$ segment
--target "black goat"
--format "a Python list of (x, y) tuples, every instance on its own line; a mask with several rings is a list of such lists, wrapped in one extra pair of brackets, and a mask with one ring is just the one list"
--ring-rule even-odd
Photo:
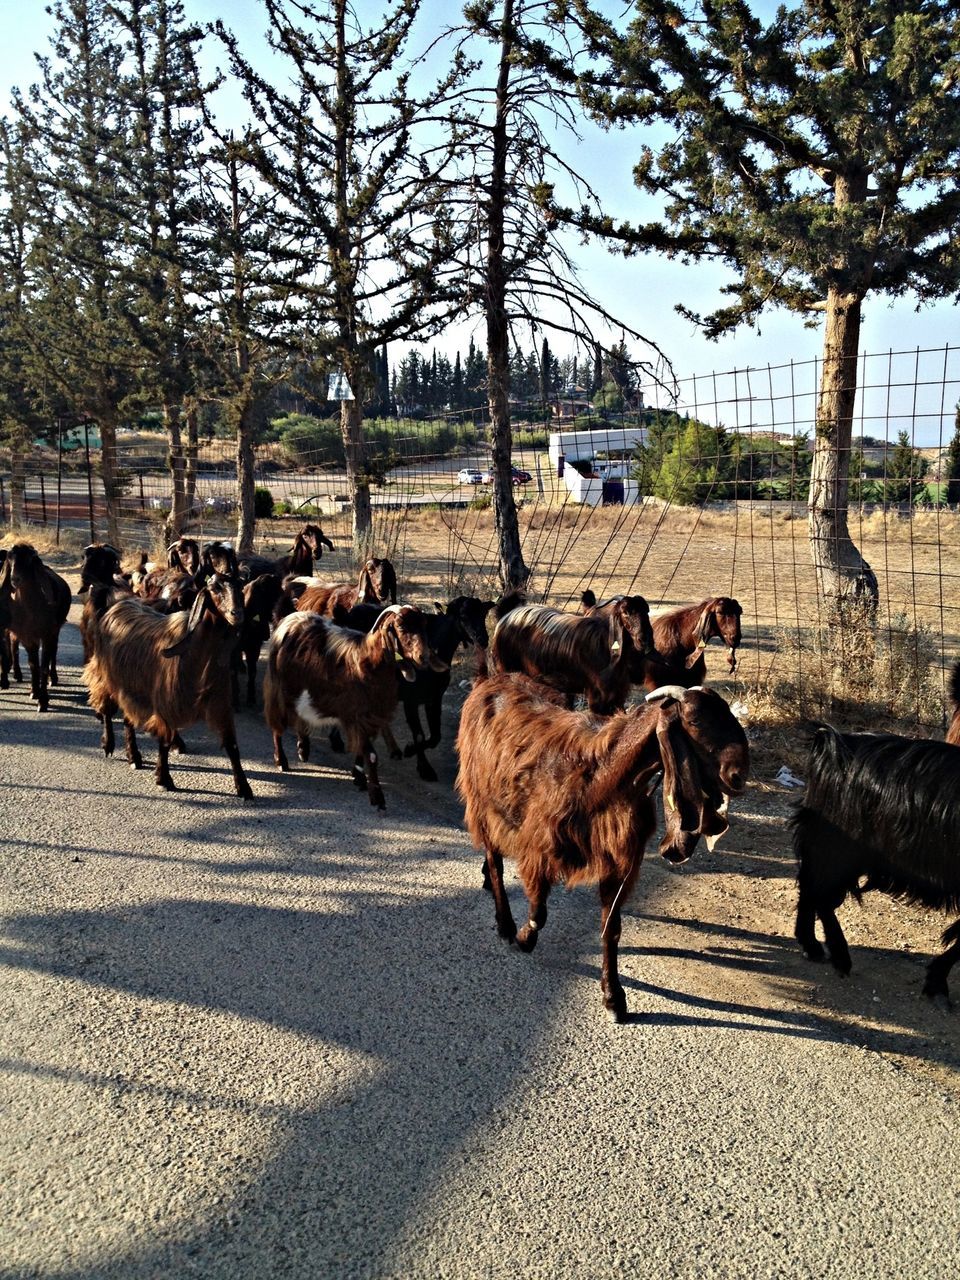
[[(960, 771), (956, 747), (939, 741), (911, 739), (891, 734), (844, 734), (825, 726), (815, 736), (810, 755), (806, 796), (792, 819), (794, 848), (798, 863), (798, 900), (795, 935), (808, 959), (822, 961), (825, 950), (815, 935), (815, 919), (819, 917), (832, 964), (842, 975), (851, 972), (850, 953), (835, 911), (850, 893), (859, 901), (863, 892), (873, 888), (904, 900), (952, 912), (960, 911), (960, 855), (956, 846), (960, 817)], [(926, 996), (948, 998), (947, 974), (960, 956), (960, 919), (943, 933), (943, 944), (949, 948), (929, 964), (923, 990)]]
[(70, 586), (61, 576), (44, 564), (34, 547), (27, 543), (17, 543), (9, 549), (0, 568), (0, 579), (6, 599), (5, 612), (8, 618), (6, 630), (8, 639), (0, 648), (0, 690), (9, 688), (9, 671), (12, 664), (15, 680), (23, 679), (18, 659), (18, 644), (22, 643), (26, 649), (31, 673), (31, 696), (38, 704), (38, 711), (45, 712), (49, 705), (48, 685), (59, 685), (56, 663), (59, 634), (68, 614), (71, 602)]

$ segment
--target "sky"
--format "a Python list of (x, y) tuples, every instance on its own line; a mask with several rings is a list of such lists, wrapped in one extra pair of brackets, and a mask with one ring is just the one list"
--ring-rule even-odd
[[(800, 318), (780, 310), (768, 312), (755, 328), (745, 327), (715, 342), (706, 340), (694, 325), (674, 312), (676, 302), (705, 313), (721, 302), (720, 288), (727, 278), (722, 268), (711, 264), (687, 265), (650, 255), (626, 259), (592, 243), (573, 247), (581, 281), (609, 310), (634, 329), (651, 337), (668, 357), (684, 387), (683, 402), (712, 396), (723, 404), (711, 416), (730, 420), (751, 412), (740, 403), (746, 395), (755, 400), (761, 379), (744, 371), (764, 371), (766, 386), (781, 388), (791, 404), (779, 411), (780, 392), (771, 389), (765, 415), (795, 420), (809, 414), (803, 396), (797, 397), (797, 366), (803, 366), (805, 380), (813, 379), (822, 344), (821, 327), (807, 329)], [(892, 302), (873, 297), (865, 303), (861, 342), (869, 374), (863, 381), (876, 380), (882, 393), (860, 397), (868, 434), (900, 429), (909, 417), (918, 443), (934, 443), (960, 394), (955, 357), (947, 355), (947, 391), (938, 393), (944, 412), (938, 415), (937, 393), (927, 391), (919, 413), (910, 407), (910, 390), (897, 385), (912, 378), (935, 383), (945, 344), (960, 346), (960, 315), (955, 304), (943, 303), (917, 311), (909, 298)], [(643, 141), (636, 129), (604, 133), (585, 122), (583, 141), (576, 151), (576, 163), (607, 197), (614, 217), (636, 217), (640, 201), (630, 175)], [(25, 89), (36, 77), (34, 50), (46, 51), (53, 23), (41, 0), (0, 0), (4, 32), (0, 50), (0, 89), (5, 101), (13, 84)], [(264, 15), (258, 0), (184, 0), (188, 18), (204, 23), (223, 17), (250, 50), (263, 50)], [(423, 41), (454, 21), (459, 8), (450, 0), (425, 0)], [(455, 327), (433, 346), (450, 354), (466, 349), (471, 333), (482, 346), (482, 326), (479, 320)], [(379, 0), (355, 0), (359, 14), (380, 15), (384, 7)], [(225, 122), (242, 104), (225, 97), (218, 113)], [(560, 335), (550, 345), (557, 355), (568, 354)], [(225, 58), (211, 48), (211, 65), (225, 64)], [(536, 345), (527, 334), (525, 349)], [(760, 0), (757, 9), (773, 8)]]

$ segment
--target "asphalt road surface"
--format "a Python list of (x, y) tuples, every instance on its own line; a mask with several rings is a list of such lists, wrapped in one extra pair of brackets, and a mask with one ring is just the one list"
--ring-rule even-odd
[[(591, 892), (558, 893), (537, 952), (525, 957), (500, 944), (451, 786), (453, 755), (442, 753), (440, 785), (420, 784), (408, 763), (384, 763), (387, 813), (375, 813), (322, 742), (311, 765), (276, 774), (264, 724), (245, 712), (237, 732), (256, 801), (236, 800), (225, 758), (200, 726), (184, 733), (195, 753), (172, 762), (179, 792), (161, 793), (151, 775), (100, 755), (97, 726), (83, 704), (77, 631), (69, 625), (62, 642), (62, 683), (46, 716), (36, 715), (23, 687), (0, 695), (0, 823), (4, 920), (0, 951), (0, 1276), (79, 1280), (201, 1276), (240, 1280), (268, 1277), (797, 1277), (955, 1277), (960, 1269), (960, 1115), (951, 1069), (909, 1070), (850, 1021), (803, 1007), (801, 963), (783, 930), (759, 927), (742, 904), (706, 923), (688, 916), (692, 878), (649, 864), (625, 919), (621, 969), (634, 1020), (620, 1028), (605, 1020), (599, 997), (598, 907)], [(923, 1053), (937, 1067), (936, 1022)]]

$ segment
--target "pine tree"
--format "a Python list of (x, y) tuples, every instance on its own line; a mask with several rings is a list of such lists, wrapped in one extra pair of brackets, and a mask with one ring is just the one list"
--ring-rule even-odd
[[(581, 89), (603, 121), (662, 122), (673, 134), (658, 150), (646, 146), (634, 171), (640, 189), (663, 202), (663, 219), (631, 228), (573, 210), (555, 211), (582, 227), (618, 236), (628, 248), (721, 259), (734, 271), (733, 302), (698, 320), (712, 336), (755, 321), (768, 306), (780, 305), (807, 316), (825, 314), (823, 358), (809, 503), (809, 538), (821, 596), (835, 599), (848, 593), (877, 597), (877, 580), (852, 542), (847, 521), (850, 440), (856, 391), (862, 302), (872, 293), (913, 294), (921, 302), (953, 295), (960, 284), (960, 262), (955, 249), (960, 223), (960, 195), (953, 177), (960, 165), (960, 11), (952, 0), (846, 0), (802, 0), (762, 21), (745, 0), (699, 0), (687, 9), (663, 0), (638, 0), (625, 33), (582, 1), (563, 8), (568, 21), (575, 15), (598, 60), (607, 59), (607, 75), (595, 68)], [(560, 64), (554, 73), (573, 78)]]
[(956, 406), (954, 430), (947, 451), (943, 469), (944, 478), (946, 482), (945, 501), (951, 506), (960, 505), (960, 403)]
[(317, 379), (333, 368), (344, 372), (354, 398), (340, 402), (340, 420), (353, 513), (354, 552), (361, 559), (369, 553), (372, 536), (370, 470), (363, 428), (364, 406), (371, 398), (372, 354), (386, 342), (431, 334), (462, 306), (462, 292), (450, 266), (457, 235), (441, 200), (437, 182), (450, 154), (442, 141), (421, 149), (416, 139), (423, 120), (447, 96), (462, 74), (459, 60), (441, 83), (417, 98), (401, 65), (421, 0), (400, 0), (381, 21), (362, 19), (347, 0), (327, 0), (312, 6), (289, 0), (264, 0), (270, 45), (284, 65), (268, 79), (258, 73), (221, 22), (217, 28), (262, 135), (262, 144), (251, 152), (262, 182), (274, 193), (287, 218), (286, 242), (303, 267), (297, 290), (308, 306), (304, 336)]
[(33, 206), (44, 211), (32, 228), (29, 299), (34, 329), (30, 350), (35, 380), (54, 386), (75, 419), (96, 421), (101, 437), (101, 477), (104, 491), (108, 540), (122, 546), (118, 520), (121, 483), (117, 463), (116, 433), (124, 405), (136, 389), (142, 366), (141, 353), (128, 323), (129, 279), (124, 275), (122, 249), (128, 228), (115, 197), (128, 137), (127, 105), (121, 88), (123, 51), (117, 43), (112, 19), (104, 0), (58, 0), (50, 9), (56, 24), (49, 56), (39, 59), (40, 82), (27, 97), (15, 90), (14, 106), (25, 143), (24, 166)]

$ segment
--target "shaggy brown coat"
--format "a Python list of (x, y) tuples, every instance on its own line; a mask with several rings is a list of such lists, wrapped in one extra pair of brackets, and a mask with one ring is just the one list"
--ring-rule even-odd
[(515, 671), (534, 678), (567, 695), (570, 702), (578, 694), (585, 693), (589, 708), (597, 714), (608, 714), (623, 707), (630, 690), (633, 660), (649, 652), (653, 644), (648, 604), (642, 596), (631, 596), (612, 601), (607, 613), (587, 617), (540, 606), (523, 605), (510, 610), (498, 621), (491, 643), (492, 666), (499, 671)]
[(114, 753), (112, 717), (118, 708), (124, 719), (128, 759), (135, 768), (142, 767), (134, 729), (144, 728), (158, 739), (157, 784), (169, 790), (175, 789), (169, 770), (169, 751), (180, 729), (202, 718), (218, 736), (231, 764), (237, 794), (245, 799), (253, 796), (239, 757), (231, 702), (230, 663), (243, 613), (239, 581), (215, 576), (202, 589), (189, 613), (160, 614), (143, 601), (127, 598), (108, 608), (92, 631), (93, 652), (84, 669), (83, 679), (89, 690), (89, 702), (104, 724), (101, 741), (106, 755)]
[[(601, 902), (602, 988), (604, 1005), (619, 1022), (626, 1019), (626, 1002), (616, 969), (621, 906), (637, 879), (645, 847), (657, 827), (653, 788), (663, 772), (667, 832), (659, 852), (671, 862), (689, 858), (700, 835), (716, 837), (726, 829), (724, 796), (739, 794), (746, 782), (750, 762), (745, 735), (722, 698), (708, 690), (661, 692), (658, 700), (603, 719), (561, 707), (551, 691), (522, 675), (508, 674), (478, 680), (463, 706), (457, 743), (460, 765), (456, 786), (465, 803), (467, 826), (475, 845), (485, 851), (487, 882), (493, 892), (499, 936), (531, 951), (547, 918), (546, 899), (553, 884), (597, 883)], [(517, 931), (502, 882), (503, 857), (513, 858), (529, 904), (528, 923)]]
[(372, 740), (390, 724), (398, 699), (397, 670), (411, 682), (419, 669), (444, 669), (431, 652), (426, 636), (425, 616), (412, 606), (394, 606), (384, 611), (367, 634), (340, 627), (315, 612), (298, 611), (280, 621), (271, 639), (264, 689), (265, 718), (273, 734), (275, 762), (282, 771), (290, 768), (282, 743), (282, 733), (291, 726), (296, 730), (300, 760), (309, 758), (310, 729), (338, 722), (354, 759), (354, 783), (369, 793), (370, 803), (381, 809), (385, 807)]
[(637, 681), (651, 690), (665, 684), (677, 684), (687, 687), (701, 685), (706, 678), (705, 648), (711, 638), (717, 637), (729, 648), (727, 663), (732, 674), (736, 667), (736, 651), (741, 642), (741, 624), (742, 608), (737, 600), (727, 597), (713, 597), (688, 606), (675, 609), (651, 619), (655, 655), (647, 655), (637, 671)]

